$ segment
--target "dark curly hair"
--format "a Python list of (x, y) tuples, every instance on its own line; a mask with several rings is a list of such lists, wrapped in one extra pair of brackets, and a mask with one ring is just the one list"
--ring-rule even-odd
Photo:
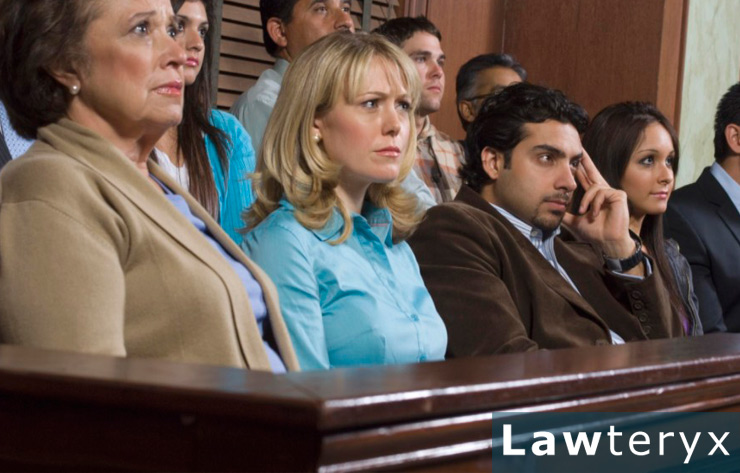
[(582, 107), (572, 102), (560, 91), (526, 83), (520, 83), (508, 87), (485, 100), (478, 115), (468, 128), (465, 144), (468, 154), (467, 162), (458, 170), (466, 185), (479, 193), (483, 186), (491, 181), (482, 166), (481, 153), (484, 148), (490, 147), (504, 154), (504, 167), (509, 168), (511, 164), (511, 152), (524, 138), (524, 126), (528, 123), (542, 123), (549, 119), (572, 125), (582, 134), (588, 123), (588, 115)]
[(728, 125), (733, 124), (740, 124), (740, 81), (732, 86), (728, 90), (721, 99), (718, 105), (715, 117), (715, 122), (714, 126), (715, 130), (714, 144), (716, 161), (721, 163), (724, 159), (732, 154), (727, 142), (725, 135), (725, 130)]
[(424, 32), (433, 35), (440, 41), (442, 40), (441, 33), (433, 23), (424, 16), (419, 16), (415, 17), (404, 17), (392, 19), (384, 23), (372, 31), (373, 34), (380, 34), (399, 47), (402, 47), (405, 42), (418, 32)]

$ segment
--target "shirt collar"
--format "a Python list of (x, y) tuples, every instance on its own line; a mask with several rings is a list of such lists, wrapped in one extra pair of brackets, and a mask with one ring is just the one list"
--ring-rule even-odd
[[(392, 232), (392, 217), (389, 210), (385, 208), (379, 208), (367, 200), (363, 205), (362, 214), (350, 213), (353, 223), (353, 232), (355, 232), (361, 227), (368, 227), (373, 234), (388, 247), (393, 247)], [(326, 225), (319, 229), (310, 229), (321, 241), (325, 241), (337, 238), (344, 229), (344, 221), (339, 210), (335, 207)], [(283, 197), (280, 202), (281, 206), (292, 211), (296, 208)]]
[(275, 63), (273, 67), (274, 70), (282, 77), (285, 73), (290, 63), (286, 60), (281, 58), (278, 58)]
[(528, 224), (504, 209), (492, 203), (490, 204), (519, 231), (527, 238), (531, 241), (543, 241), (554, 240), (554, 238), (560, 234), (560, 226), (559, 226), (545, 237), (544, 232), (540, 229), (532, 226)]
[(719, 163), (716, 162), (711, 165), (710, 171), (728, 195), (739, 212), (740, 212), (740, 186)]

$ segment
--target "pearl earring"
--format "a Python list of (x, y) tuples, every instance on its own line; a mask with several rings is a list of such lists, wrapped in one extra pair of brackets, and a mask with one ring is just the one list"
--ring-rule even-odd
[(78, 94), (80, 90), (80, 86), (76, 84), (75, 84), (70, 87), (70, 92), (73, 96)]
[(315, 143), (319, 143), (321, 140), (321, 136), (319, 134), (315, 134), (314, 136), (313, 134), (313, 139)]

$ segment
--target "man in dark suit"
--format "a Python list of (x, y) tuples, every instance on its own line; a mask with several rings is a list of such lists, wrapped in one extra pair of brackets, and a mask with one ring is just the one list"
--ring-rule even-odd
[(676, 240), (679, 244), (681, 253), (688, 259), (692, 269), (695, 291), (699, 299), (699, 311), (705, 333), (721, 331), (740, 332), (740, 82), (730, 88), (720, 101), (716, 112), (714, 145), (716, 162), (704, 170), (696, 182), (677, 190), (670, 199), (664, 222), (666, 235)]
[[(630, 234), (626, 193), (609, 187), (582, 148), (579, 133), (588, 121), (584, 110), (557, 91), (523, 83), (514, 85), (487, 99), (468, 131), (466, 142), (471, 156), (460, 171), (466, 183), (454, 201), (431, 208), (410, 242), (418, 260), (423, 278), (448, 329), (448, 357), (612, 343), (683, 335), (680, 319), (671, 312), (668, 296), (657, 272), (652, 272), (649, 258), (642, 253), (638, 236)], [(579, 181), (586, 192), (576, 215), (565, 213)]]

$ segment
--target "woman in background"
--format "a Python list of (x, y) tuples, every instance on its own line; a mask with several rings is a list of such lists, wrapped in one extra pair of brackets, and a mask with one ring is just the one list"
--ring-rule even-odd
[(275, 280), (286, 320), (302, 369), (312, 370), (354, 365), (404, 363), (443, 359), (446, 348), (446, 330), (423, 283), (416, 260), (405, 240), (417, 225), (416, 199), (402, 190), (400, 184), (413, 165), (416, 135), (413, 118), (420, 91), (419, 76), (407, 55), (378, 35), (335, 33), (311, 45), (291, 64), (263, 139), (258, 168), (257, 199), (246, 219), (251, 230), (245, 237), (245, 250)]
[(662, 215), (666, 212), (668, 200), (674, 188), (679, 159), (679, 146), (676, 132), (665, 116), (652, 104), (640, 102), (623, 102), (606, 107), (594, 117), (583, 138), (583, 146), (611, 187), (621, 189), (627, 193), (630, 210), (630, 230), (641, 237), (643, 244), (643, 251), (652, 256), (656, 266), (652, 271), (659, 271), (666, 284), (673, 310), (680, 315), (687, 335), (699, 335), (703, 333), (698, 313), (698, 300), (694, 292), (690, 267), (686, 259), (680, 254), (676, 243), (663, 237)]
[(184, 69), (185, 89), (185, 102), (182, 122), (168, 131), (156, 144), (157, 162), (199, 201), (220, 224), (235, 242), (241, 243), (242, 237), (238, 230), (244, 227), (241, 216), (243, 211), (250, 206), (254, 199), (248, 174), (254, 171), (256, 163), (250, 137), (239, 121), (230, 114), (211, 108), (211, 45), (213, 40), (210, 28), (214, 17), (213, 0), (171, 0), (172, 6), (181, 21), (182, 33), (180, 40), (185, 48), (187, 57)]

